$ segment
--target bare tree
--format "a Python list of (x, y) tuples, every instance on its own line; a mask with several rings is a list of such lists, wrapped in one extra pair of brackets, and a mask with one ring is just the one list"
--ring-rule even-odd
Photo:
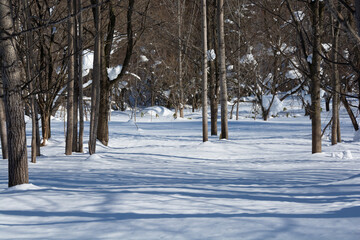
[(339, 41), (340, 29), (340, 24), (337, 20), (333, 20), (332, 23), (332, 61), (335, 63), (332, 63), (332, 80), (333, 94), (332, 117), (332, 126), (331, 139), (332, 145), (334, 145), (341, 141), (340, 128), (339, 113), (339, 109), (340, 101), (339, 96), (341, 88), (340, 87), (340, 79), (338, 65), (336, 64), (338, 60)]
[(207, 96), (208, 92), (207, 90), (208, 86), (207, 82), (208, 74), (208, 68), (207, 64), (208, 60), (207, 51), (208, 53), (207, 40), (207, 7), (206, 0), (202, 0), (202, 34), (203, 54), (202, 59), (203, 63), (202, 72), (203, 81), (202, 86), (202, 118), (203, 138), (203, 142), (209, 141), (208, 140), (208, 125), (207, 106)]
[(4, 86), (7, 126), (7, 131), (9, 155), (8, 162), (9, 181), (8, 183), (9, 187), (29, 182), (28, 169), (25, 126), (24, 113), (24, 103), (22, 98), (21, 81), (21, 70), (15, 47), (16, 43), (13, 33), (14, 25), (11, 12), (11, 3), (7, 0), (0, 0), (0, 52), (2, 77)]
[(93, 78), (91, 96), (91, 108), (90, 127), (89, 142), (88, 144), (90, 156), (96, 152), (96, 144), (98, 123), (98, 119), (100, 100), (100, 92), (101, 70), (101, 20), (100, 13), (101, 15), (99, 0), (92, 0), (92, 3), (96, 5), (93, 10), (95, 29), (96, 29), (95, 36), (94, 59), (93, 74)]
[(311, 93), (311, 109), (312, 131), (312, 153), (321, 153), (321, 107), (320, 88), (321, 84), (320, 75), (321, 53), (321, 45), (322, 27), (322, 23), (324, 12), (324, 5), (322, 1), (317, 0), (310, 3), (310, 7), (312, 11), (312, 22), (313, 54), (310, 67)]
[(219, 49), (220, 75), (220, 93), (221, 115), (221, 138), (224, 139), (228, 139), (228, 133), (227, 98), (227, 94), (226, 71), (226, 64), (225, 45), (224, 22), (224, 2), (223, 0), (219, 0), (217, 8), (218, 26)]
[(115, 26), (116, 17), (113, 11), (113, 7), (110, 0), (109, 3), (109, 10), (110, 22), (107, 30), (106, 39), (104, 46), (102, 46), (104, 57), (102, 58), (101, 71), (100, 94), (100, 105), (102, 106), (99, 111), (98, 120), (97, 139), (103, 144), (107, 146), (109, 139), (109, 129), (108, 125), (110, 110), (110, 92), (112, 88), (122, 80), (124, 76), (128, 69), (130, 62), (134, 45), (133, 35), (134, 35), (132, 26), (133, 22), (132, 17), (134, 9), (135, 0), (129, 0), (127, 8), (127, 14), (126, 33), (127, 42), (125, 56), (123, 60), (122, 68), (119, 74), (116, 79), (110, 80), (107, 74), (107, 68), (110, 67), (110, 54), (114, 36)]
[(68, 92), (67, 99), (67, 124), (66, 143), (66, 147), (65, 152), (67, 156), (72, 154), (73, 147), (74, 121), (74, 65), (75, 61), (74, 56), (74, 41), (75, 31), (74, 20), (72, 16), (74, 12), (73, 0), (68, 0), (68, 17), (69, 15), (68, 24), (68, 70), (67, 68), (68, 74), (68, 79), (67, 88)]
[[(178, 5), (177, 7), (178, 13), (177, 19), (178, 17), (178, 49), (178, 78), (179, 84), (180, 98), (180, 102), (179, 107), (180, 117), (184, 118), (184, 101), (183, 82), (183, 68), (182, 43), (182, 7), (181, 0), (178, 0)], [(185, 3), (186, 2), (182, 3), (185, 4)]]
[[(37, 120), (36, 101), (35, 96), (33, 93), (34, 86), (33, 75), (31, 70), (33, 62), (33, 53), (32, 49), (33, 45), (33, 37), (31, 32), (28, 32), (25, 37), (26, 47), (26, 76), (28, 84), (28, 88), (30, 96), (30, 105), (32, 124), (32, 129), (31, 152), (31, 162), (36, 163), (37, 152), (38, 150), (37, 143), (38, 145), (37, 136), (37, 126), (36, 122)], [(28, 30), (32, 28), (30, 17), (31, 17), (29, 5), (27, 0), (23, 0), (23, 4), (25, 12), (25, 29)]]
[(79, 104), (78, 102), (79, 110), (79, 131), (78, 142), (79, 140), (78, 147), (78, 152), (83, 152), (83, 146), (84, 124), (84, 120), (83, 89), (83, 76), (82, 72), (83, 72), (82, 64), (83, 60), (82, 56), (83, 52), (83, 33), (82, 12), (82, 2), (81, 0), (77, 0), (77, 6), (78, 20), (77, 18), (78, 26), (78, 32), (77, 53), (77, 59), (79, 67), (78, 70), (78, 75), (79, 97)]

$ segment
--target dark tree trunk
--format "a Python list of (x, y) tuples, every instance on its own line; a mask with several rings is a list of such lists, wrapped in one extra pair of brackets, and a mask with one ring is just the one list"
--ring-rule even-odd
[(42, 136), (43, 140), (42, 145), (46, 145), (46, 143), (50, 137), (50, 123), (51, 113), (49, 112), (42, 112), (41, 117)]
[(21, 73), (16, 51), (15, 47), (16, 43), (15, 39), (11, 35), (13, 32), (13, 21), (10, 7), (11, 3), (7, 0), (0, 0), (0, 35), (1, 39), (0, 44), (1, 68), (4, 87), (6, 116), (7, 129), (8, 147), (9, 151), (8, 166), (9, 179), (8, 186), (10, 187), (29, 182), (27, 154), (25, 125), (24, 114), (24, 103), (22, 99), (21, 80)]
[(319, 153), (322, 151), (321, 146), (321, 107), (320, 90), (321, 82), (320, 78), (321, 48), (322, 22), (324, 8), (324, 4), (319, 1), (314, 1), (310, 3), (312, 14), (312, 20), (313, 42), (313, 57), (312, 62), (310, 66), (311, 90), (311, 109), (312, 131), (312, 153)]
[(207, 69), (208, 64), (207, 49), (207, 7), (206, 0), (202, 0), (202, 34), (203, 54), (202, 59), (203, 63), (202, 72), (203, 70), (202, 97), (202, 120), (203, 138), (203, 142), (209, 141), (208, 140), (208, 125), (207, 106), (207, 93), (208, 95), (207, 87), (208, 89), (207, 78), (208, 76)]
[(221, 114), (221, 139), (228, 139), (228, 132), (227, 99), (227, 94), (226, 71), (226, 65), (225, 60), (226, 62), (225, 49), (225, 45), (224, 22), (224, 2), (223, 0), (219, 0), (218, 3), (217, 10), (218, 16), (218, 29), (219, 47), (219, 51), (220, 73), (220, 92)]
[[(67, 104), (67, 127), (66, 140), (66, 144), (65, 155), (71, 155), (73, 150), (73, 145), (74, 123), (74, 61), (75, 63), (74, 54), (74, 41), (75, 31), (74, 20), (71, 16), (68, 21), (68, 82), (67, 89), (68, 87)], [(74, 12), (73, 4), (73, 0), (68, 0), (68, 16), (72, 15)]]
[(107, 146), (109, 141), (109, 131), (108, 127), (109, 121), (110, 107), (110, 92), (111, 88), (109, 87), (109, 83), (107, 75), (107, 72), (103, 70), (103, 74), (101, 75), (100, 86), (100, 106), (98, 118), (97, 138), (103, 145)]
[(81, 0), (77, 0), (77, 12), (79, 12), (78, 17), (78, 26), (79, 30), (78, 37), (78, 62), (79, 64), (78, 75), (79, 99), (79, 137), (78, 152), (83, 152), (83, 145), (84, 125), (84, 117), (83, 96), (83, 79), (82, 70), (83, 72), (82, 63), (82, 59), (83, 45), (82, 41), (83, 35), (82, 12), (81, 13), (82, 6), (82, 2)]
[(182, 0), (177, 0), (178, 4), (177, 8), (178, 12), (177, 11), (178, 17), (177, 15), (178, 21), (178, 69), (179, 67), (178, 71), (179, 95), (180, 95), (179, 104), (180, 117), (183, 118), (184, 116), (184, 99), (183, 80), (183, 68), (182, 63), (183, 59), (182, 52), (182, 13), (181, 8), (182, 10), (181, 1)]
[(336, 64), (333, 64), (332, 80), (333, 92), (333, 97), (332, 116), (333, 120), (332, 124), (331, 139), (332, 145), (334, 145), (341, 141), (340, 132), (339, 110), (340, 100), (339, 102), (340, 86), (340, 78), (339, 73), (338, 66), (336, 63), (338, 61), (338, 55), (337, 57), (339, 43), (340, 25), (339, 21), (335, 21), (335, 24), (333, 21), (332, 30), (332, 36), (333, 40), (332, 45), (332, 60)]
[(89, 142), (88, 144), (89, 152), (90, 156), (96, 152), (96, 142), (98, 130), (98, 124), (101, 114), (99, 116), (100, 94), (101, 68), (101, 23), (100, 19), (101, 13), (100, 8), (98, 0), (92, 0), (92, 4), (98, 4), (93, 10), (94, 20), (95, 30), (96, 28), (95, 43), (94, 54), (93, 79), (91, 97), (91, 104), (90, 127)]
[[(217, 65), (216, 63), (218, 58), (210, 61), (210, 70), (209, 74), (210, 79), (209, 83), (210, 101), (211, 123), (211, 135), (217, 136), (217, 129), (218, 107), (219, 85), (219, 81)], [(216, 36), (216, 0), (211, 0), (211, 4), (208, 4), (208, 8), (211, 9), (208, 19), (209, 24), (208, 33), (208, 41), (209, 49), (214, 49), (215, 53), (218, 54), (217, 48), (217, 44), (215, 34)]]
[(113, 13), (111, 3), (109, 7), (110, 15), (110, 22), (108, 30), (107, 39), (104, 49), (102, 60), (105, 60), (105, 63), (101, 62), (102, 68), (101, 74), (100, 93), (100, 105), (101, 107), (99, 112), (98, 121), (97, 138), (104, 146), (108, 145), (109, 137), (109, 131), (108, 124), (110, 112), (110, 93), (113, 86), (120, 82), (128, 68), (132, 54), (134, 44), (133, 40), (132, 17), (134, 6), (135, 0), (129, 0), (127, 11), (127, 47), (124, 60), (123, 59), (122, 69), (120, 73), (117, 78), (111, 81), (108, 78), (106, 69), (103, 65), (107, 66), (109, 62), (112, 42), (113, 42), (113, 38), (115, 22), (115, 16)]
[[(32, 124), (32, 129), (31, 152), (31, 161), (32, 163), (36, 163), (36, 157), (38, 156), (37, 151), (37, 142), (36, 117), (37, 119), (36, 102), (35, 95), (33, 94), (33, 90), (34, 82), (32, 78), (32, 73), (31, 71), (33, 63), (33, 53), (32, 49), (33, 45), (33, 37), (31, 32), (30, 32), (26, 34), (26, 76), (28, 84), (28, 87), (30, 95), (30, 105)], [(26, 18), (28, 21), (25, 24), (27, 30), (32, 28), (31, 21), (28, 20), (31, 16), (30, 9), (28, 5), (28, 0), (23, 0), (24, 3)]]
[(359, 130), (359, 126), (357, 122), (356, 118), (345, 96), (343, 95), (341, 95), (340, 99), (344, 106), (347, 111), (348, 114), (350, 118), (353, 125), (355, 131), (358, 131)]
[[(5, 110), (4, 99), (2, 98), (0, 98), (0, 134), (1, 138), (2, 154), (3, 159), (8, 159), (8, 149), (6, 124), (6, 115)], [(1, 85), (0, 91), (0, 95), (3, 95), (3, 90)]]

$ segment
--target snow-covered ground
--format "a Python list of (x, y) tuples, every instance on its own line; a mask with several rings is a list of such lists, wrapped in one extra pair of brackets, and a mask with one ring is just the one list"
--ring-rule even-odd
[[(229, 120), (229, 140), (220, 140), (216, 137), (210, 137), (210, 142), (202, 143), (201, 112), (186, 112), (186, 119), (175, 119), (162, 108), (151, 108), (149, 114), (138, 114), (136, 124), (129, 120), (129, 113), (113, 112), (110, 125), (110, 143), (107, 148), (98, 144), (97, 153), (92, 156), (76, 153), (71, 156), (64, 156), (64, 126), (62, 121), (54, 119), (52, 137), (47, 146), (42, 148), (42, 155), (36, 164), (29, 164), (31, 184), (7, 189), (7, 160), (0, 161), (0, 239), (241, 239), (318, 239), (355, 239), (360, 239), (360, 143), (352, 141), (354, 133), (346, 113), (342, 111), (341, 122), (344, 142), (336, 146), (331, 146), (326, 133), (323, 142), (323, 153), (311, 155), (311, 131), (310, 122), (297, 107), (296, 102), (286, 101), (286, 112), (280, 113), (278, 118), (272, 118), (267, 122), (251, 119), (250, 104), (241, 104), (241, 116), (239, 121)], [(323, 115), (324, 126), (330, 118), (326, 111)], [(161, 110), (157, 115), (151, 112)]]

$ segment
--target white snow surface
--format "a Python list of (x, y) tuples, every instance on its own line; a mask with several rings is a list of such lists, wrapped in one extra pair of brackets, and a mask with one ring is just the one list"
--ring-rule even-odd
[[(323, 138), (323, 154), (311, 154), (311, 126), (309, 118), (303, 116), (303, 111), (299, 109), (300, 102), (293, 99), (283, 103), (291, 117), (281, 115), (266, 122), (250, 118), (252, 103), (240, 103), (240, 121), (229, 120), (229, 140), (221, 140), (216, 136), (210, 137), (208, 142), (202, 144), (201, 111), (186, 110), (184, 118), (175, 120), (172, 116), (161, 115), (155, 119), (148, 115), (137, 117), (137, 123), (128, 120), (130, 112), (112, 112), (109, 146), (97, 145), (97, 153), (91, 156), (87, 154), (87, 144), (85, 143), (85, 153), (75, 153), (69, 157), (64, 155), (64, 129), (62, 120), (52, 121), (52, 137), (42, 151), (35, 164), (29, 163), (30, 184), (7, 188), (7, 160), (0, 160), (0, 239), (207, 239), (275, 239), (358, 240), (360, 235), (360, 143), (352, 141), (354, 132), (345, 110), (341, 110), (342, 143), (332, 147), (327, 137)], [(28, 146), (30, 146), (31, 123), (27, 123)], [(84, 139), (88, 139), (88, 122), (86, 122)], [(329, 120), (324, 112), (323, 124)]]
[(152, 106), (154, 107), (149, 107), (142, 110), (143, 115), (148, 115), (153, 116), (164, 117), (173, 116), (174, 112), (169, 109), (165, 107), (159, 106)]

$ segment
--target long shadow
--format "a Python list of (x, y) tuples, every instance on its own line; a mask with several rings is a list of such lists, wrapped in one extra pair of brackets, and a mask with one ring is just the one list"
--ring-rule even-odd
[[(111, 221), (157, 219), (175, 219), (198, 218), (287, 218), (291, 219), (302, 218), (322, 219), (341, 218), (360, 218), (360, 205), (355, 207), (345, 208), (335, 211), (325, 213), (305, 214), (277, 213), (237, 213), (233, 214), (219, 213), (205, 213), (183, 214), (150, 214), (134, 213), (130, 212), (126, 213), (96, 213), (76, 211), (62, 212), (23, 211), (17, 211), (13, 210), (3, 211), (0, 214), (12, 216), (31, 217), (42, 217), (46, 218), (51, 217), (68, 217), (91, 218), (87, 220), (79, 220), (83, 222), (101, 221), (99, 222)], [(7, 226), (17, 226), (17, 224), (12, 224), (0, 223), (0, 225)], [(45, 225), (56, 224), (62, 224), (65, 222), (56, 222), (50, 223), (50, 222)], [(68, 221), (68, 223), (76, 223), (77, 219), (73, 221)], [(38, 223), (33, 225), (39, 225)]]

